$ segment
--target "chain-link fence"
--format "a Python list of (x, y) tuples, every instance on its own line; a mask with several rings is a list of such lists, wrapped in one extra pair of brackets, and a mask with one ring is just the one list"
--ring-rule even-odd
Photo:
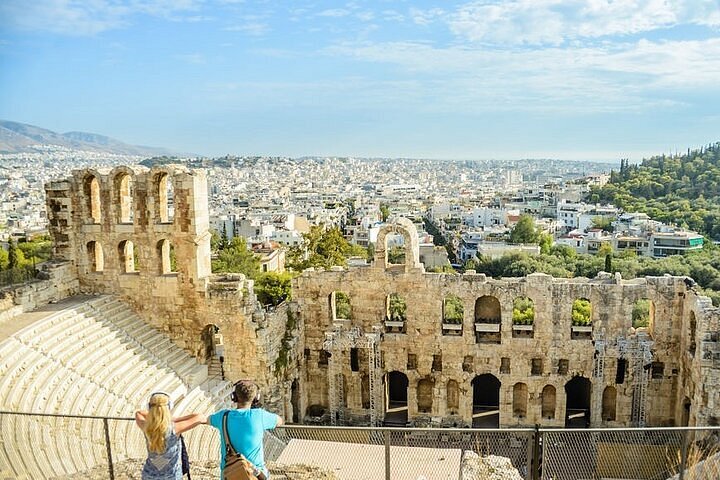
[[(714, 480), (720, 478), (720, 428), (569, 429), (444, 429), (326, 427), (288, 425), (267, 433), (265, 439), (266, 461), (274, 479), (319, 480), (576, 480), (587, 479), (666, 480)], [(0, 412), (0, 479), (139, 479), (146, 452), (144, 436), (131, 419)], [(219, 462), (220, 446), (218, 432), (209, 426), (200, 426), (184, 434), (192, 466), (192, 478), (201, 480), (220, 479)]]

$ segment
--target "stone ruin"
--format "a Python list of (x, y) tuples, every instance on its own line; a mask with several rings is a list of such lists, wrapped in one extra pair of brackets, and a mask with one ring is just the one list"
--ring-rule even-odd
[[(666, 276), (624, 280), (618, 275), (602, 274), (596, 278), (557, 279), (540, 273), (521, 278), (493, 279), (471, 271), (461, 275), (425, 272), (420, 260), (416, 229), (410, 221), (399, 218), (382, 227), (371, 266), (305, 271), (293, 281), (292, 301), (268, 311), (259, 305), (253, 292), (253, 282), (237, 274), (211, 274), (206, 174), (202, 171), (170, 165), (148, 169), (141, 166), (76, 170), (70, 178), (46, 185), (50, 230), (55, 246), (55, 283), (76, 286), (61, 293), (108, 293), (121, 297), (144, 319), (202, 362), (216, 365), (222, 356), (222, 367), (228, 380), (252, 377), (261, 385), (267, 405), (293, 422), (358, 425), (468, 426), (650, 426), (717, 425), (720, 406), (720, 314), (707, 297), (699, 296), (689, 278)], [(387, 236), (400, 234), (404, 239), (404, 264), (389, 264)], [(638, 300), (650, 302), (648, 327), (632, 327), (632, 309)], [(534, 308), (531, 321), (513, 323), (513, 307), (519, 298)], [(574, 301), (590, 302), (590, 321), (573, 324), (572, 313)]]

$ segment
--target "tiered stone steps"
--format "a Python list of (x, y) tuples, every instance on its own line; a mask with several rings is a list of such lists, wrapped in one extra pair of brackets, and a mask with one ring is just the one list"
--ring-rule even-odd
[[(228, 405), (231, 383), (208, 377), (207, 368), (172, 342), (168, 337), (144, 322), (124, 303), (111, 295), (89, 298), (83, 297), (45, 315), (30, 314), (40, 318), (0, 341), (0, 410), (68, 415), (131, 417), (136, 409), (143, 406), (151, 392), (161, 390), (169, 392), (176, 401), (175, 415), (197, 412), (208, 414)], [(9, 415), (0, 415), (0, 478), (32, 479), (77, 474), (107, 463), (102, 420)], [(130, 458), (145, 458), (146, 448), (142, 432), (129, 420), (109, 420), (109, 427), (115, 462)], [(220, 440), (215, 429), (201, 426), (185, 434), (192, 459), (217, 460)]]

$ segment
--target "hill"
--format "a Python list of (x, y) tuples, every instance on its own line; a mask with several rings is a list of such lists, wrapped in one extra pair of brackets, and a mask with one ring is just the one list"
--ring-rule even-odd
[(720, 142), (695, 150), (688, 150), (684, 155), (666, 156), (655, 156), (644, 160), (638, 165), (628, 165), (627, 161), (621, 161), (621, 170), (612, 172), (610, 182), (603, 187), (592, 191), (590, 197), (590, 201), (600, 201), (612, 203), (628, 211), (644, 212), (654, 219), (683, 226), (702, 233), (720, 241)]
[(0, 153), (8, 154), (17, 153), (29, 153), (45, 151), (51, 146), (66, 148), (72, 150), (110, 153), (122, 155), (154, 156), (159, 155), (178, 154), (167, 149), (161, 148), (133, 145), (99, 134), (75, 131), (63, 133), (59, 133), (35, 126), (11, 121), (0, 120)]

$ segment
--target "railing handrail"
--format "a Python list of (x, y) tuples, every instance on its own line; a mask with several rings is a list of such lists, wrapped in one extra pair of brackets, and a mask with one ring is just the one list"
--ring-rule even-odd
[[(636, 432), (659, 431), (663, 432), (676, 431), (720, 431), (720, 426), (665, 427), (640, 427), (576, 428), (544, 427), (535, 428), (531, 427), (489, 428), (453, 428), (433, 427), (429, 428), (415, 427), (371, 427), (289, 424), (285, 424), (276, 428), (281, 429), (320, 430), (333, 430), (342, 431), (346, 430), (361, 431), (419, 432), (446, 433), (501, 432), (516, 433), (540, 432), (544, 433), (565, 432), (590, 433), (617, 432)], [(0, 415), (41, 416), (49, 417), (106, 420), (134, 421), (133, 417), (103, 416), (33, 412), (27, 412), (0, 410)]]

